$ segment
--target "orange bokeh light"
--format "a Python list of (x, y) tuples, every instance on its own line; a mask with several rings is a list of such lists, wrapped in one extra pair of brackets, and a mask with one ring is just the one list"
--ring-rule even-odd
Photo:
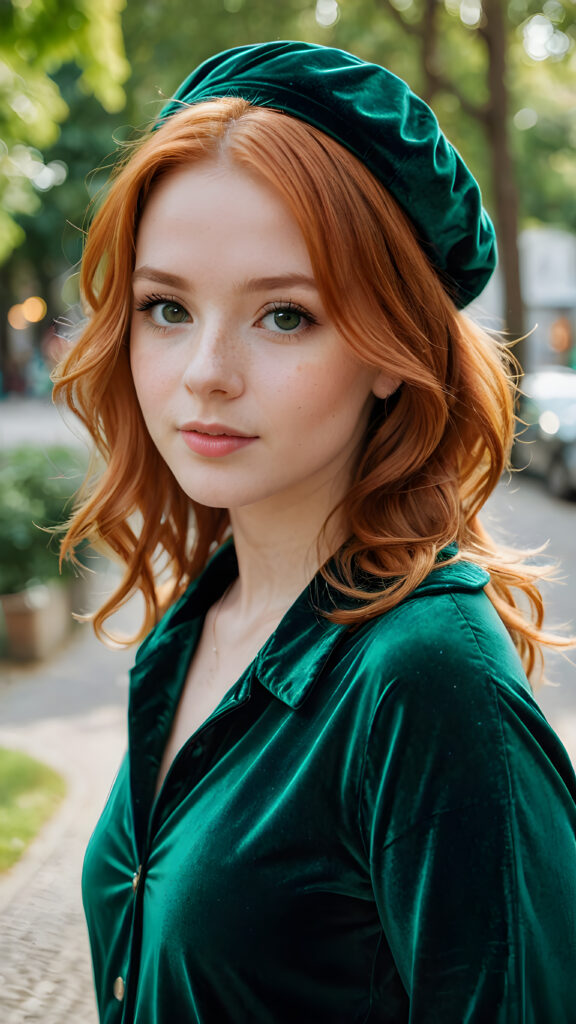
[(47, 304), (40, 296), (31, 296), (22, 303), (22, 311), (24, 316), (29, 323), (36, 323), (40, 321), (45, 317), (47, 310)]
[(21, 304), (15, 304), (8, 310), (7, 317), (8, 321), (11, 327), (16, 330), (24, 330), (28, 325), (28, 321), (24, 314), (23, 309)]

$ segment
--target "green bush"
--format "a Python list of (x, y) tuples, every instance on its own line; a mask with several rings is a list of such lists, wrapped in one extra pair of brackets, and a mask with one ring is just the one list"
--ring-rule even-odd
[[(59, 578), (58, 555), (58, 540), (46, 529), (63, 524), (70, 514), (73, 496), (82, 481), (84, 465), (81, 453), (62, 447), (36, 448), (27, 446), (0, 452), (0, 594), (17, 592), (32, 584)], [(67, 563), (63, 568), (63, 575), (71, 575), (71, 568)]]

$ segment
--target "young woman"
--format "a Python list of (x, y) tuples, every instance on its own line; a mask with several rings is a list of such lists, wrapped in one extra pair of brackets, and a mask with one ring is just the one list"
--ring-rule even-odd
[[(56, 390), (87, 425), (107, 466), (86, 488), (62, 546), (66, 556), (85, 538), (104, 546), (125, 564), (123, 584), (94, 618), (96, 630), (136, 590), (147, 604), (130, 689), (128, 750), (86, 854), (82, 885), (102, 1024), (427, 1022), (431, 1024), (576, 1023), (576, 780), (566, 753), (539, 709), (528, 685), (543, 643), (564, 643), (544, 635), (536, 569), (491, 542), (477, 515), (505, 468), (513, 429), (513, 396), (504, 352), (459, 310), (482, 290), (495, 265), (494, 236), (473, 177), (440, 131), (432, 112), (391, 73), (337, 50), (295, 42), (240, 47), (214, 57), (191, 75), (119, 172), (89, 231), (81, 279), (90, 322), (60, 370)], [(528, 598), (533, 618), (516, 603), (515, 591)]]

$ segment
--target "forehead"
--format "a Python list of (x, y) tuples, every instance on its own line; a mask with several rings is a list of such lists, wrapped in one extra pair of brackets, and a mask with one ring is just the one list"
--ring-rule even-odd
[(154, 254), (156, 258), (173, 258), (185, 251), (189, 254), (207, 255), (219, 246), (222, 259), (232, 252), (239, 257), (256, 258), (260, 252), (263, 260), (293, 259), (310, 269), (310, 262), (305, 242), (297, 222), (288, 205), (276, 190), (266, 182), (226, 160), (208, 160), (195, 165), (183, 166), (161, 177), (153, 187), (144, 207), (137, 234), (137, 262)]

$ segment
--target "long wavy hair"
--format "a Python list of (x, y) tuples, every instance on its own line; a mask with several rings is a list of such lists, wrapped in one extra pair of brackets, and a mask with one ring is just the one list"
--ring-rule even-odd
[[(89, 431), (105, 468), (88, 474), (61, 545), (61, 558), (73, 558), (78, 545), (86, 541), (121, 561), (125, 573), (116, 591), (92, 617), (96, 634), (106, 638), (105, 621), (138, 590), (144, 597), (143, 625), (131, 642), (141, 639), (191, 580), (201, 572), (212, 550), (222, 543), (230, 523), (227, 511), (197, 505), (183, 492), (150, 439), (139, 408), (129, 366), (131, 283), (139, 219), (151, 189), (170, 170), (222, 155), (274, 187), (291, 209), (306, 241), (320, 294), (351, 350), (361, 361), (403, 381), (393, 400), (377, 400), (350, 488), (339, 509), (348, 528), (348, 540), (320, 570), (337, 591), (356, 600), (330, 612), (331, 619), (355, 626), (386, 611), (407, 597), (436, 565), (439, 551), (456, 541), (459, 555), (488, 569), (491, 579), (485, 590), (515, 642), (529, 676), (541, 662), (542, 645), (566, 647), (569, 641), (543, 631), (543, 602), (536, 582), (548, 571), (527, 562), (521, 554), (494, 544), (477, 515), (507, 467), (514, 430), (513, 364), (504, 346), (456, 309), (448, 287), (429, 262), (405, 213), (356, 156), (311, 125), (238, 98), (223, 98), (187, 107), (132, 147), (114, 173), (111, 187), (88, 232), (81, 272), (81, 291), (89, 322), (55, 374), (55, 400), (64, 400)], [(362, 588), (364, 574), (386, 581), (386, 586)], [(168, 591), (158, 585), (161, 571), (173, 581)]]

